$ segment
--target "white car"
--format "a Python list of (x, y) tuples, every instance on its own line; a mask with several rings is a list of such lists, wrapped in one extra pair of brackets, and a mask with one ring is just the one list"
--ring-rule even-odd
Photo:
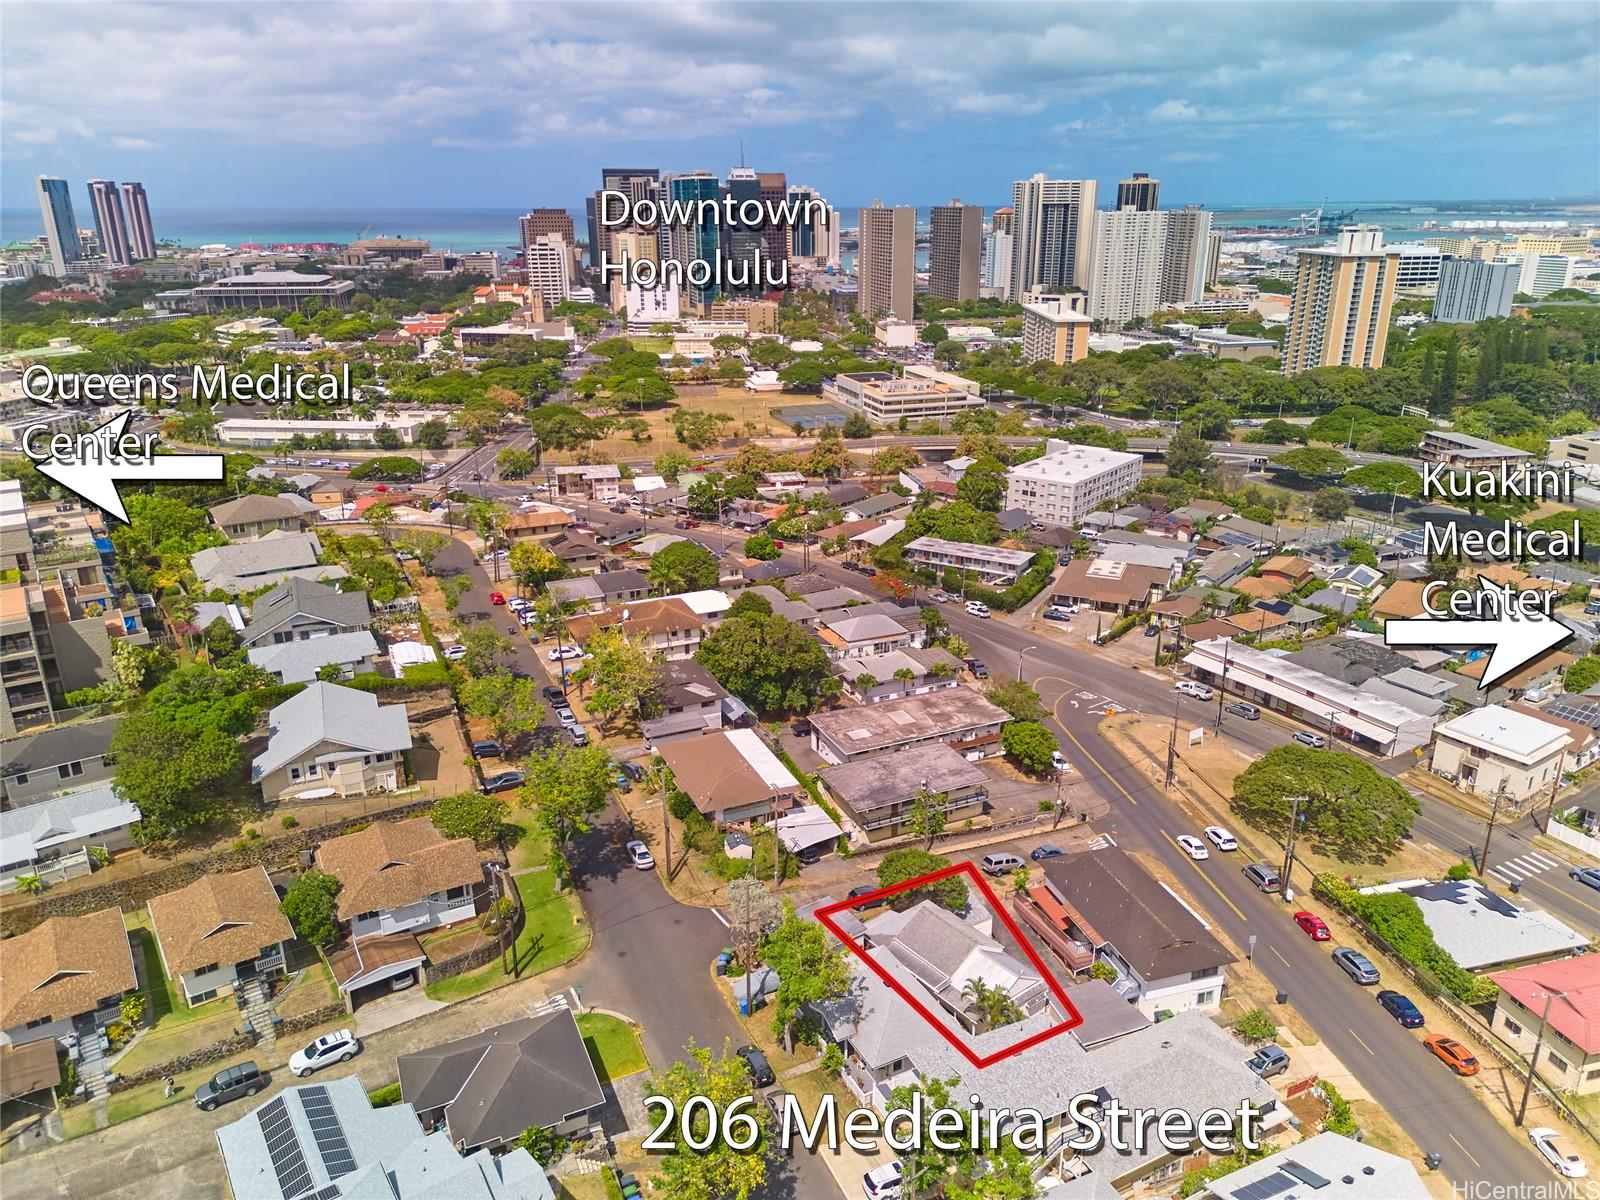
[(336, 1062), (348, 1061), (361, 1051), (361, 1043), (350, 1029), (341, 1029), (335, 1032), (323, 1035), (292, 1055), (288, 1065), (293, 1074), (302, 1078), (310, 1076), (313, 1072)]
[(1214, 692), (1208, 685), (1190, 680), (1182, 680), (1173, 687), (1176, 692), (1201, 700), (1209, 700), (1213, 698)]
[(903, 1170), (900, 1162), (896, 1160), (874, 1168), (863, 1175), (863, 1189), (866, 1200), (890, 1200), (901, 1195), (903, 1184)]
[(465, 647), (461, 645), (452, 645), (445, 648), (443, 652), (443, 657), (448, 661), (459, 661), (465, 658), (467, 651)]
[(980, 602), (970, 601), (965, 604), (965, 611), (972, 616), (986, 619), (990, 617), (990, 610), (988, 606)]
[(626, 848), (633, 866), (640, 870), (647, 870), (655, 867), (655, 861), (647, 845), (643, 841), (634, 840), (628, 842)]
[(1213, 825), (1205, 827), (1204, 832), (1207, 839), (1220, 850), (1227, 852), (1235, 851), (1238, 847), (1237, 842), (1233, 835), (1223, 827)]
[(1192, 860), (1205, 860), (1209, 858), (1209, 852), (1204, 843), (1197, 837), (1185, 834), (1176, 837), (1175, 841), (1188, 855)]
[(577, 646), (560, 646), (551, 649), (548, 653), (549, 661), (558, 661), (583, 657), (583, 651)]
[(1066, 773), (1072, 771), (1071, 764), (1059, 750), (1052, 751), (1052, 764), (1055, 771), (1059, 773)]
[(1573, 1179), (1588, 1177), (1587, 1165), (1572, 1150), (1562, 1135), (1552, 1128), (1536, 1127), (1528, 1131), (1528, 1136), (1534, 1148), (1561, 1177)]

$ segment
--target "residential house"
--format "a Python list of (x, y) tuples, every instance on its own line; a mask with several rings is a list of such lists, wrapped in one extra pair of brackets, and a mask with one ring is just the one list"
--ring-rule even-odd
[(724, 704), (731, 697), (705, 667), (690, 658), (661, 663), (657, 674), (656, 693), (661, 705), (661, 715), (641, 722), (641, 731), (650, 747), (682, 738), (697, 738), (704, 733), (722, 730), (725, 721)]
[(1600, 982), (1590, 956), (1577, 956), (1500, 972), (1490, 976), (1499, 989), (1492, 1021), (1493, 1030), (1525, 1056), (1531, 1054), (1543, 1028), (1543, 1050), (1536, 1065), (1539, 1075), (1558, 1090), (1585, 1095), (1600, 1093)]
[(1010, 536), (1028, 528), (1033, 522), (1032, 515), (1024, 508), (1011, 508), (1000, 511), (996, 518), (1001, 532), (1005, 535)]
[(1303, 557), (1291, 555), (1274, 555), (1261, 564), (1259, 578), (1280, 581), (1290, 590), (1297, 588), (1309, 581), (1314, 576), (1314, 565)]
[(1338, 568), (1328, 576), (1328, 587), (1345, 596), (1358, 600), (1362, 600), (1374, 593), (1383, 583), (1384, 575), (1378, 568), (1365, 564), (1349, 564)]
[(804, 793), (800, 783), (753, 730), (731, 728), (690, 740), (670, 742), (656, 748), (672, 772), (677, 788), (690, 796), (699, 812), (719, 823), (764, 822), (799, 804)]
[(1321, 1132), (1206, 1182), (1192, 1196), (1194, 1200), (1265, 1200), (1304, 1194), (1328, 1200), (1429, 1200), (1432, 1194), (1411, 1160), (1334, 1132)]
[(39, 799), (22, 807), (0, 811), (0, 892), (13, 887), (18, 876), (36, 875), (53, 882), (88, 874), (93, 870), (92, 850), (112, 852), (132, 847), (132, 827), (142, 818), (138, 807), (120, 797), (109, 780), (79, 790)]
[(653, 586), (646, 573), (632, 568), (602, 570), (590, 577), (598, 588), (603, 603), (609, 607), (649, 598)]
[(913, 646), (913, 632), (891, 616), (879, 613), (856, 615), (854, 609), (845, 609), (819, 620), (817, 634), (830, 658), (836, 661), (883, 654)]
[(22, 735), (0, 742), (0, 808), (16, 808), (43, 801), (66, 789), (77, 789), (111, 780), (115, 770), (109, 761), (111, 743), (120, 718), (112, 718), (72, 723)]
[(1129, 565), (1164, 568), (1168, 573), (1169, 581), (1175, 582), (1181, 575), (1190, 556), (1188, 547), (1181, 545), (1154, 546), (1141, 543), (1130, 543), (1109, 541), (1102, 544), (1095, 555), (1098, 560), (1121, 562)]
[(0, 1043), (13, 1046), (46, 1039), (62, 1040), (76, 1034), (82, 1038), (120, 1019), (121, 996), (139, 987), (129, 939), (120, 910), (113, 906), (84, 915), (51, 917), (5, 941), (5, 971), (0, 974)]
[(400, 932), (416, 934), (474, 919), (476, 901), (484, 888), (484, 870), (471, 838), (445, 838), (426, 815), (402, 820), (375, 821), (364, 829), (324, 841), (315, 852), (316, 867), (340, 881), (336, 912), (354, 940)]
[(865, 705), (956, 686), (960, 683), (961, 662), (940, 647), (916, 648), (908, 647), (884, 653), (842, 658), (835, 661), (834, 671), (842, 680), (844, 688)]
[[(1510, 699), (1542, 700), (1546, 695), (1560, 690), (1560, 682), (1566, 668), (1575, 660), (1571, 655), (1552, 648), (1503, 676), (1492, 685), (1490, 699), (1497, 702)], [(1459, 677), (1476, 682), (1482, 680), (1490, 657), (1486, 652), (1460, 666), (1456, 672)]]
[(1374, 620), (1401, 619), (1423, 616), (1425, 612), (1423, 598), (1424, 582), (1419, 580), (1398, 580), (1392, 584), (1373, 602), (1371, 610)]
[(1494, 704), (1471, 710), (1435, 727), (1430, 770), (1463, 789), (1489, 798), (1498, 795), (1513, 813), (1523, 811), (1558, 787), (1567, 747), (1574, 739), (1560, 726), (1549, 724), (1526, 712)]
[(1065, 567), (1052, 586), (1052, 600), (1058, 604), (1073, 604), (1119, 615), (1141, 611), (1160, 598), (1172, 579), (1168, 568), (1133, 565), (1116, 559), (1076, 559)]
[(462, 1154), (445, 1132), (427, 1132), (409, 1102), (374, 1108), (359, 1077), (355, 1074), (289, 1087), (242, 1118), (215, 1131), (231, 1195), (241, 1200), (281, 1200), (286, 1193), (298, 1198), (342, 1196), (397, 1200), (554, 1200), (554, 1190), (541, 1164), (525, 1149), (514, 1149), (497, 1156), (484, 1149)]
[(568, 570), (582, 573), (598, 571), (603, 557), (601, 547), (589, 534), (578, 530), (567, 529), (549, 538), (543, 544)]
[(191, 556), (190, 565), (204, 590), (239, 594), (251, 592), (295, 578), (322, 581), (345, 578), (349, 573), (340, 565), (320, 565), (321, 543), (313, 532), (275, 532), (256, 540), (203, 549)]
[(252, 778), (268, 802), (283, 798), (323, 795), (351, 796), (396, 791), (406, 782), (403, 756), (413, 745), (404, 704), (380, 705), (374, 695), (319, 680), (269, 712), (267, 748), (252, 764)]
[(1292, 602), (1286, 599), (1256, 601), (1251, 610), (1269, 613), (1284, 619), (1284, 628), (1297, 635), (1303, 635), (1311, 632), (1325, 623), (1328, 619), (1327, 614)]
[[(805, 601), (817, 614), (831, 613), (842, 609), (877, 602), (872, 598), (848, 586), (830, 586), (823, 589), (803, 594)], [(794, 588), (794, 581), (789, 581), (788, 590), (798, 595)]]
[(620, 468), (614, 464), (581, 464), (547, 468), (555, 494), (560, 497), (583, 499), (607, 503), (615, 501), (620, 494)]
[(607, 1100), (572, 1011), (564, 1006), (547, 1006), (543, 1010), (441, 1045), (402, 1055), (397, 1060), (401, 1098), (415, 1109), (423, 1127), (447, 1133), (450, 1143), (464, 1151), (505, 1149), (529, 1128), (545, 1129), (565, 1138), (583, 1134), (598, 1123)]
[(974, 759), (998, 753), (1001, 727), (1011, 718), (1007, 713), (967, 686), (963, 685), (876, 704), (817, 712), (811, 718), (813, 747), (827, 763), (840, 764), (882, 755), (929, 743), (941, 742)]
[(826, 488), (826, 493), (831, 504), (842, 509), (848, 506), (866, 500), (869, 494), (864, 486), (850, 482), (829, 484)]
[(371, 610), (365, 591), (344, 591), (307, 579), (292, 579), (257, 598), (251, 605), (249, 621), (240, 633), (241, 643), (246, 649), (368, 630), (371, 623)]
[(925, 788), (944, 797), (941, 806), (950, 825), (983, 815), (987, 808), (989, 773), (943, 742), (933, 742), (890, 753), (823, 768), (818, 778), (840, 808), (846, 830), (856, 841), (875, 842), (905, 834), (904, 822), (920, 789)]
[(1361, 889), (1366, 894), (1399, 892), (1413, 898), (1435, 942), (1463, 969), (1474, 972), (1582, 953), (1591, 936), (1573, 929), (1543, 910), (1522, 907), (1488, 889), (1481, 881), (1470, 879), (1433, 881), (1417, 879), (1392, 882)]
[(180, 985), (186, 1003), (192, 1006), (242, 987), (246, 981), (285, 973), (285, 946), (295, 935), (279, 906), (279, 899), (264, 868), (257, 866), (232, 874), (206, 874), (184, 888), (152, 897), (146, 904), (165, 973)]
[(266, 671), (283, 684), (307, 682), (323, 677), (325, 668), (336, 669), (338, 679), (347, 680), (375, 672), (379, 648), (371, 632), (361, 631), (253, 647), (247, 654), (250, 662)]
[(1563, 692), (1537, 709), (1522, 702), (1513, 702), (1506, 706), (1515, 711), (1527, 714), (1566, 731), (1573, 740), (1567, 749), (1563, 769), (1567, 774), (1581, 771), (1600, 758), (1600, 699)]
[(820, 618), (819, 612), (810, 604), (808, 599), (792, 599), (778, 588), (768, 585), (756, 585), (747, 589), (748, 594), (757, 595), (767, 600), (774, 614), (778, 615), (808, 630), (814, 630)]
[(752, 562), (742, 568), (742, 575), (745, 583), (763, 583), (788, 578), (800, 573), (800, 567), (792, 562), (780, 558), (767, 561)]
[(565, 509), (552, 505), (535, 504), (523, 506), (502, 523), (502, 530), (512, 542), (547, 538), (568, 529), (574, 520), (572, 514)]
[(586, 522), (595, 541), (601, 546), (612, 547), (635, 541), (644, 536), (646, 529), (645, 519), (635, 514), (613, 514), (607, 513), (590, 516)]
[(316, 510), (315, 504), (294, 493), (280, 495), (250, 494), (216, 505), (208, 510), (212, 521), (225, 537), (233, 541), (262, 536), (274, 530), (302, 531)]
[(595, 577), (591, 575), (567, 579), (551, 580), (545, 585), (546, 594), (566, 611), (574, 613), (597, 612), (605, 607), (605, 597)]
[(976, 574), (985, 586), (1004, 588), (1015, 582), (1028, 567), (1035, 556), (1033, 551), (952, 541), (924, 536), (905, 543), (904, 552), (908, 562), (940, 572), (952, 569)]
[(1238, 548), (1228, 548), (1215, 551), (1201, 562), (1195, 576), (1198, 583), (1214, 587), (1230, 586), (1232, 582), (1245, 574), (1256, 563), (1255, 555), (1251, 550)]
[(678, 598), (640, 600), (623, 607), (610, 607), (598, 613), (575, 616), (565, 621), (569, 636), (576, 645), (585, 645), (599, 629), (618, 627), (630, 639), (641, 642), (649, 649), (668, 661), (692, 658), (699, 648), (708, 623)]
[(860, 941), (864, 949), (884, 951), (898, 961), (921, 985), (914, 994), (938, 1007), (969, 1033), (975, 1033), (987, 1025), (974, 996), (977, 985), (1003, 994), (1023, 1017), (1048, 1010), (1050, 996), (1040, 972), (1008, 953), (988, 932), (993, 919), (982, 908), (981, 924), (958, 916), (930, 900), (924, 900), (902, 911), (887, 911), (866, 922)]
[(1195, 584), (1178, 592), (1178, 596), (1195, 598), (1199, 601), (1204, 612), (1213, 616), (1224, 616), (1242, 604), (1241, 597), (1236, 593), (1223, 587), (1211, 586), (1204, 584)]
[(850, 503), (842, 509), (846, 522), (855, 522), (884, 517), (910, 504), (910, 499), (893, 492), (885, 492), (880, 494)]
[(1330, 587), (1324, 587), (1306, 596), (1305, 601), (1307, 606), (1328, 610), (1341, 616), (1350, 616), (1360, 608), (1362, 602), (1360, 598), (1336, 590)]
[(1202, 602), (1197, 596), (1179, 595), (1162, 601), (1150, 607), (1150, 612), (1169, 628), (1175, 628), (1200, 616), (1203, 610)]
[(1116, 971), (1115, 990), (1152, 1020), (1193, 1009), (1216, 1011), (1220, 1007), (1226, 966), (1235, 960), (1200, 917), (1177, 893), (1150, 875), (1122, 850), (1111, 848), (1046, 861), (1044, 880), (1013, 899), (1013, 908), (1077, 975), (1086, 973), (1098, 960)]

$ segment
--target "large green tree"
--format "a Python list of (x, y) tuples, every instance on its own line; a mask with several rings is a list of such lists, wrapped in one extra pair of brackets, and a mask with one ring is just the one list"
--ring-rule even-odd
[(1349, 486), (1365, 488), (1373, 492), (1388, 492), (1410, 497), (1420, 496), (1422, 489), (1422, 480), (1420, 474), (1410, 467), (1399, 463), (1376, 463), (1350, 470), (1343, 478), (1343, 482)]
[[(720, 1057), (690, 1042), (684, 1057), (650, 1079), (645, 1093), (669, 1099), (686, 1129), (675, 1127), (670, 1136), (674, 1147), (659, 1157), (663, 1195), (680, 1200), (746, 1200), (766, 1182), (772, 1119), (766, 1106), (752, 1099), (750, 1076), (745, 1064), (726, 1044)], [(721, 1119), (736, 1107), (740, 1126), (745, 1113), (755, 1125), (756, 1145), (739, 1150), (721, 1137)], [(703, 1098), (711, 1102), (689, 1105), (691, 1098)]]
[[(938, 871), (950, 865), (948, 858), (920, 848), (910, 847), (889, 852), (878, 862), (877, 879), (880, 887), (888, 887)], [(899, 911), (908, 908), (928, 898), (955, 913), (963, 910), (967, 903), (967, 884), (960, 875), (952, 875), (941, 880), (900, 892), (889, 898), (889, 905)]]
[(1041, 775), (1050, 774), (1053, 762), (1052, 755), (1057, 749), (1055, 738), (1045, 726), (1035, 721), (1012, 721), (1002, 729), (1002, 745), (1007, 755), (1029, 772)]
[(1037, 690), (1024, 680), (992, 680), (986, 690), (986, 696), (993, 703), (1004, 710), (1015, 720), (1033, 722), (1043, 721), (1048, 712)]
[(555, 865), (564, 876), (570, 869), (568, 853), (572, 839), (590, 828), (592, 822), (605, 808), (611, 784), (610, 754), (603, 748), (596, 746), (577, 748), (557, 746), (525, 761), (527, 782), (519, 794), (522, 802), (536, 809), (541, 825), (550, 837)]
[(504, 740), (531, 732), (539, 726), (544, 710), (534, 681), (530, 678), (518, 678), (503, 669), (481, 676), (469, 676), (459, 685), (458, 696), (462, 709), (470, 717), (487, 719), (492, 723), (496, 737)]
[(327, 946), (338, 937), (335, 898), (341, 886), (338, 879), (312, 867), (297, 877), (287, 890), (279, 906), (299, 938), (316, 946)]
[(230, 799), (240, 799), (245, 781), (243, 760), (235, 734), (226, 729), (148, 707), (123, 716), (112, 737), (111, 749), (116, 765), (114, 788), (120, 798), (137, 806), (142, 816), (136, 831), (142, 841), (156, 840), (196, 827), (223, 814)]
[(651, 558), (648, 574), (650, 581), (664, 594), (675, 594), (689, 591), (715, 589), (719, 580), (719, 570), (715, 556), (709, 551), (688, 540), (673, 543), (656, 552)]
[(696, 657), (724, 687), (761, 713), (808, 711), (837, 690), (837, 682), (831, 674), (831, 664), (820, 643), (801, 627), (778, 614), (747, 612), (736, 617), (732, 616), (705, 638)]
[(783, 919), (767, 937), (761, 951), (762, 961), (777, 972), (780, 982), (775, 998), (774, 1032), (782, 1037), (786, 1049), (793, 1051), (793, 1025), (802, 1006), (839, 998), (846, 994), (851, 978), (845, 950), (815, 921), (798, 917), (792, 904), (785, 902)]
[(1232, 808), (1243, 820), (1283, 841), (1287, 834), (1295, 798), (1299, 797), (1300, 834), (1312, 848), (1345, 862), (1380, 862), (1395, 851), (1408, 833), (1420, 806), (1406, 789), (1362, 759), (1344, 752), (1289, 745), (1275, 748), (1249, 766), (1234, 782)]
[(1349, 459), (1337, 450), (1323, 447), (1301, 447), (1274, 457), (1271, 461), (1308, 478), (1339, 478), (1352, 465)]
[(617, 717), (631, 715), (643, 720), (656, 715), (659, 708), (655, 695), (660, 676), (660, 667), (655, 657), (643, 643), (627, 638), (621, 628), (613, 627), (595, 632), (586, 645), (588, 655), (572, 677), (576, 682), (593, 684), (586, 702), (588, 709), (608, 725)]
[(447, 838), (470, 838), (477, 846), (484, 847), (496, 843), (502, 835), (507, 804), (499, 797), (472, 791), (439, 798), (430, 807), (429, 816), (436, 828)]

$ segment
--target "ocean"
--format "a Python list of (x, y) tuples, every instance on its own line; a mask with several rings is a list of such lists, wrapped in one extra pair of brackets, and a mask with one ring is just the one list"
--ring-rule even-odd
[[(157, 238), (192, 247), (218, 242), (234, 246), (350, 242), (366, 236), (396, 235), (427, 239), (435, 248), (458, 251), (518, 249), (520, 209), (388, 208), (310, 209), (167, 209), (154, 197), (152, 215)], [(1293, 227), (1299, 214), (1320, 207), (1329, 215), (1353, 211), (1354, 219), (1379, 225), (1391, 239), (1416, 237), (1431, 220), (1445, 233), (1453, 220), (1568, 221), (1585, 226), (1600, 223), (1600, 210), (1595, 205), (1573, 206), (1554, 201), (1438, 202), (1384, 201), (1310, 201), (1303, 204), (1213, 206), (1215, 227)], [(32, 239), (44, 231), (38, 209), (31, 207), (0, 207), (0, 245)], [(586, 220), (582, 208), (570, 209), (579, 240), (586, 238)], [(856, 228), (855, 206), (842, 206), (845, 232)], [(918, 224), (926, 226), (930, 209), (919, 206)], [(86, 223), (87, 208), (79, 210), (80, 223)]]

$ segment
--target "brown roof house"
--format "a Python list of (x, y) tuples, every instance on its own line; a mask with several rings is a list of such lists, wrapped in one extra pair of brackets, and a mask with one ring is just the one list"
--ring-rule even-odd
[(362, 830), (322, 842), (315, 855), (316, 866), (341, 882), (336, 904), (336, 917), (348, 927), (349, 940), (329, 956), (339, 986), (347, 995), (413, 971), (427, 959), (415, 935), (475, 918), (477, 898), (484, 888), (484, 870), (473, 842), (467, 838), (446, 839), (425, 815), (401, 821), (378, 821)]
[(752, 729), (733, 729), (709, 733), (698, 738), (659, 745), (656, 749), (672, 771), (677, 788), (689, 796), (701, 813), (720, 823), (770, 820), (802, 802), (803, 794), (800, 783)]
[(264, 868), (257, 866), (234, 874), (206, 875), (180, 890), (150, 898), (148, 909), (162, 962), (169, 977), (179, 980), (187, 1003), (193, 1005), (234, 990), (253, 978), (280, 975), (285, 972), (285, 945), (295, 934), (279, 908), (279, 899)]
[(1372, 604), (1372, 614), (1375, 619), (1408, 618), (1424, 615), (1423, 598), (1424, 582), (1415, 580), (1400, 580), (1388, 587)]
[(576, 616), (567, 621), (568, 634), (576, 644), (583, 645), (600, 629), (616, 626), (631, 640), (642, 641), (646, 647), (670, 661), (692, 658), (700, 646), (707, 622), (680, 599), (668, 598), (639, 601), (607, 609), (599, 613)]
[(1053, 600), (1058, 603), (1074, 603), (1121, 614), (1145, 609), (1171, 581), (1171, 571), (1165, 567), (1143, 566), (1112, 558), (1075, 559), (1062, 572), (1053, 586)]
[(120, 910), (114, 907), (81, 916), (55, 916), (4, 943), (4, 971), (0, 975), (0, 1030), (11, 1045), (65, 1037), (76, 1032), (80, 1037), (120, 1019), (121, 995), (138, 986), (129, 941)]

